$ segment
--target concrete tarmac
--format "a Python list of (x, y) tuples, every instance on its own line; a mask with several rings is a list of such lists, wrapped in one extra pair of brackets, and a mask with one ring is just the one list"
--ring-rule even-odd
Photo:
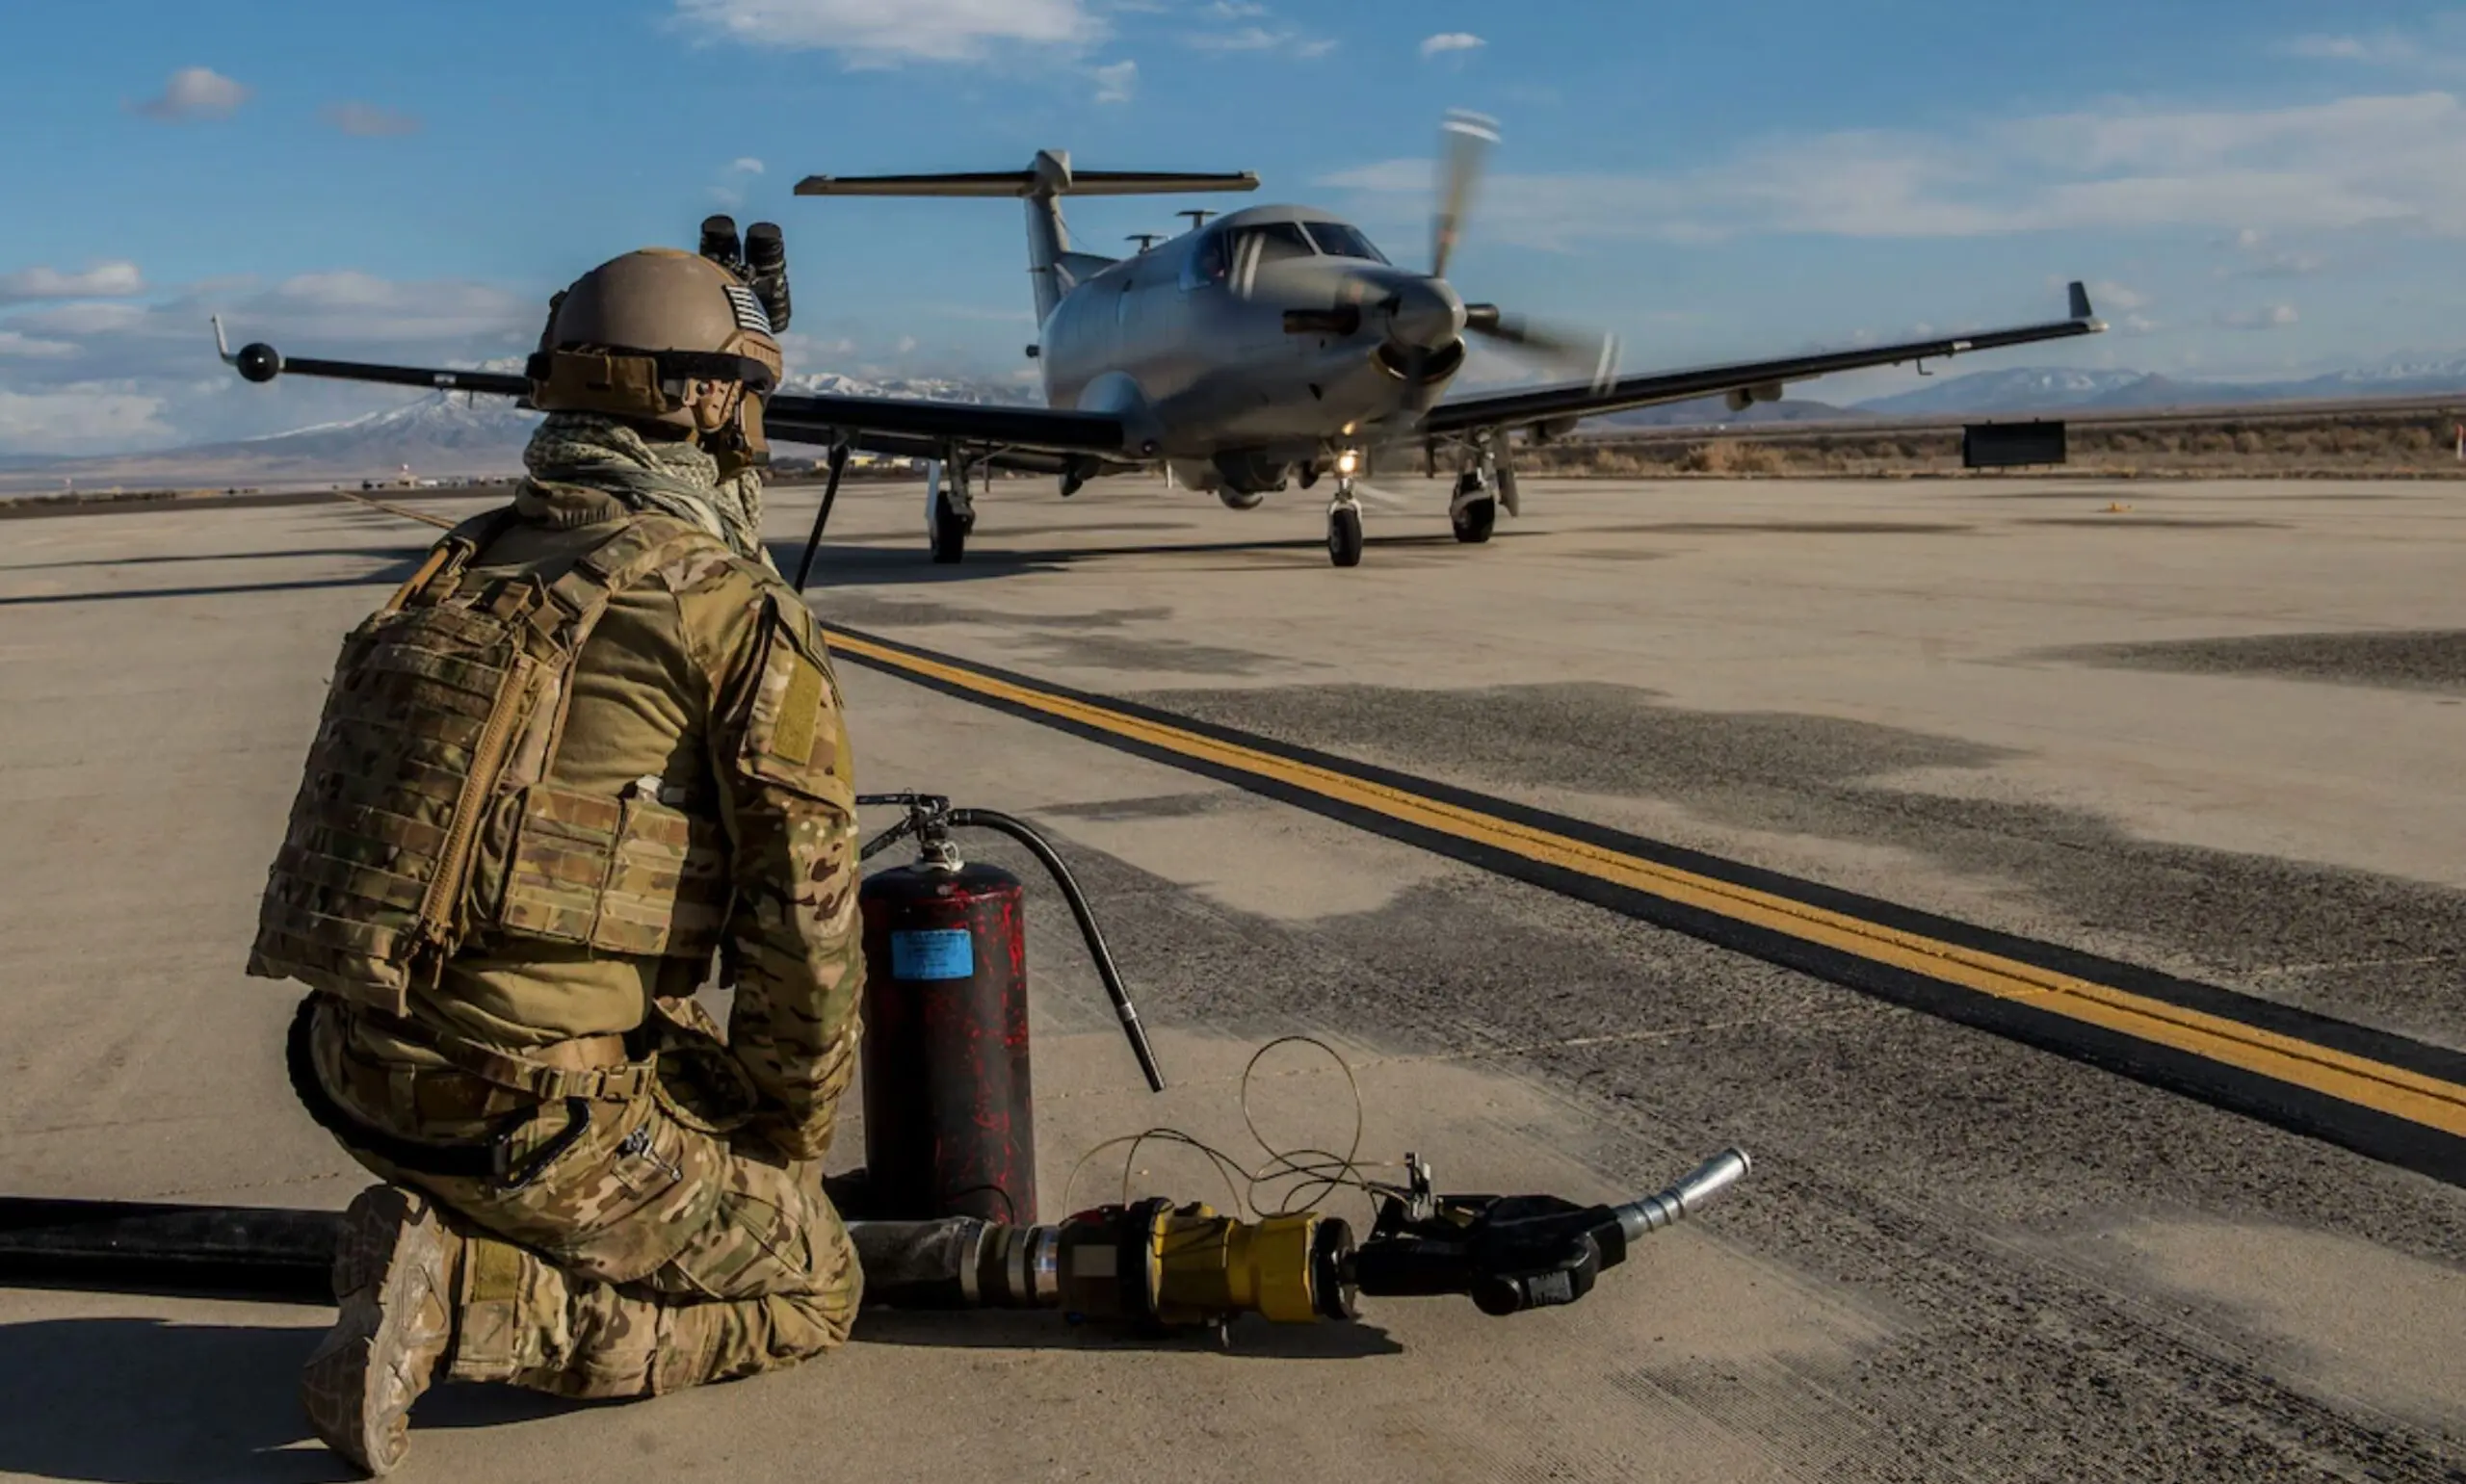
[[(1249, 1153), (1235, 1096), (1249, 1049), (1293, 1030), (1329, 1038), (1360, 1075), (1365, 1159), (1433, 1158), (1444, 1185), (1600, 1197), (1654, 1186), (1730, 1141), (1759, 1161), (1730, 1203), (1648, 1244), (1576, 1309), (1492, 1321), (1444, 1299), (1376, 1303), (1356, 1330), (1234, 1329), (1228, 1347), (1135, 1345), (1036, 1317), (867, 1315), (850, 1351), (789, 1373), (639, 1405), (586, 1408), (455, 1388), (419, 1411), (413, 1475), (941, 1478), (989, 1469), (1038, 1479), (1330, 1469), (1377, 1479), (2454, 1479), (2466, 1466), (2466, 1192), (2113, 1075), (1913, 1012), (855, 665), (843, 665), (865, 788), (926, 787), (1046, 825), (1087, 881), (1176, 1085), (1145, 1096), (1058, 900), (1035, 895), (1038, 1123), (1047, 1215), (1089, 1145), (1164, 1123)], [(1252, 513), (1126, 481), (1058, 501), (1044, 482), (997, 484), (962, 565), (927, 563), (917, 488), (856, 484), (842, 497), (809, 596), (826, 620), (1606, 823), (1871, 896), (2185, 975), (2453, 1048), (2466, 1032), (2466, 493), (2440, 483), (1527, 482), (1527, 512), (1482, 550), (1448, 538), (1441, 485), (1394, 479), (1359, 570), (1326, 566), (1316, 497), (1291, 494)], [(432, 533), (361, 506), (338, 504), (13, 521), (0, 566), (0, 1185), (9, 1193), (340, 1207), (362, 1181), (288, 1100), (277, 1060), (289, 995), (238, 970), (335, 639), (411, 562)], [(340, 1477), (299, 1424), (289, 1390), (320, 1312), (209, 1300), (0, 1290), (0, 1475), (95, 1480)], [(1352, 1106), (1329, 1064), (1287, 1048), (1252, 1094), (1273, 1141), (1346, 1142)], [(1127, 1173), (1132, 1190), (1224, 1200), (1202, 1159), (1150, 1146)], [(791, 571), (816, 490), (776, 491), (769, 532)], [(1070, 1204), (1124, 1188), (1118, 1158), (1082, 1174)]]

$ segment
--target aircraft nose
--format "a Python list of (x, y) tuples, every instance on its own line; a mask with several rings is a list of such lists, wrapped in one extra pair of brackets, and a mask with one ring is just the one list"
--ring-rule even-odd
[(1445, 281), (1426, 277), (1404, 280), (1395, 285), (1391, 299), (1389, 338), (1400, 346), (1436, 351), (1456, 343), (1464, 329), (1467, 310), (1459, 295)]

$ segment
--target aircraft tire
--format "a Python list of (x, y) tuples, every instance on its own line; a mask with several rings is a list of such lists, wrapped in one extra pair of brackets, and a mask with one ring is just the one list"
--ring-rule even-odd
[(938, 498), (933, 507), (930, 539), (931, 560), (938, 564), (955, 564), (961, 561), (971, 522)]
[(1364, 535), (1359, 510), (1347, 507), (1341, 507), (1330, 510), (1328, 517), (1327, 545), (1332, 564), (1338, 567), (1351, 567), (1359, 565), (1364, 550)]
[(1486, 497), (1465, 503), (1459, 509), (1451, 512), (1451, 525), (1456, 538), (1460, 544), (1484, 544), (1490, 539), (1497, 519), (1497, 505), (1494, 498)]
[(1218, 491), (1220, 503), (1228, 508), (1236, 510), (1246, 510), (1258, 508), (1266, 498), (1266, 491), (1238, 491), (1227, 487)]

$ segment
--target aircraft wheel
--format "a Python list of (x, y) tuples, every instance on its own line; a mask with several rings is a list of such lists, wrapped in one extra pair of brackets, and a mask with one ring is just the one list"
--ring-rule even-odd
[(933, 563), (954, 564), (962, 560), (965, 542), (972, 523), (970, 519), (954, 509), (948, 501), (937, 498), (933, 507), (930, 534), (931, 554)]
[(1359, 564), (1364, 551), (1364, 535), (1359, 509), (1350, 506), (1340, 506), (1328, 511), (1327, 545), (1331, 562), (1338, 567), (1351, 567)]
[(1218, 490), (1220, 503), (1228, 508), (1238, 510), (1247, 510), (1259, 507), (1265, 500), (1265, 491), (1240, 491), (1228, 487)]
[(1497, 505), (1494, 498), (1485, 497), (1464, 503), (1460, 508), (1451, 510), (1451, 523), (1456, 539), (1460, 543), (1471, 544), (1485, 543), (1491, 538), (1497, 516)]

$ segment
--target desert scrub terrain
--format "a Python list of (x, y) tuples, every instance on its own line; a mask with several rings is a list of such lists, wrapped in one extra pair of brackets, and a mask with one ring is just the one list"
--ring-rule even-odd
[[(2466, 465), (2456, 458), (2455, 414), (2418, 412), (2223, 417), (2195, 421), (2074, 422), (2069, 425), (2069, 472), (2159, 476), (2466, 478)], [(1785, 431), (1599, 433), (1517, 450), (1518, 470), (1538, 474), (1584, 477), (1844, 477), (1961, 473), (1961, 429), (1957, 426), (1862, 430), (1852, 426), (1813, 431), (1801, 423)]]

